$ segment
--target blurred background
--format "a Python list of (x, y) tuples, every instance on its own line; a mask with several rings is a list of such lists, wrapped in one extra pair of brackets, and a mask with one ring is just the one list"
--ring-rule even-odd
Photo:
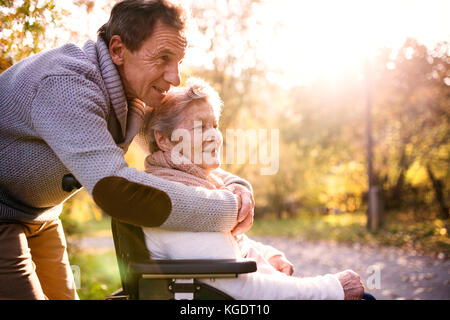
[[(209, 81), (218, 91), (224, 102), (220, 126), (225, 138), (225, 129), (279, 129), (279, 171), (273, 175), (260, 175), (262, 164), (225, 164), (223, 168), (252, 182), (256, 202), (255, 223), (249, 235), (285, 247), (303, 247), (313, 251), (328, 244), (341, 253), (337, 258), (321, 254), (325, 273), (340, 266), (351, 269), (351, 254), (338, 249), (380, 248), (372, 256), (391, 250), (395, 251), (391, 266), (384, 254), (362, 266), (363, 270), (373, 263), (384, 268), (385, 278), (403, 264), (394, 262), (406, 256), (402, 270), (412, 265), (408, 259), (422, 258), (423, 265), (441, 268), (423, 272), (417, 268), (375, 292), (383, 298), (450, 299), (449, 269), (450, 145), (450, 18), (450, 3), (444, 0), (354, 1), (223, 0), (197, 1), (182, 1), (190, 11), (191, 19), (188, 35), (189, 46), (182, 68), (182, 78), (197, 76)], [(88, 39), (96, 40), (96, 31), (109, 17), (109, 12), (115, 1), (102, 0), (26, 1), (0, 0), (0, 72), (29, 55), (70, 42), (81, 45)], [(69, 243), (71, 262), (79, 272), (79, 294), (82, 299), (102, 299), (120, 286), (108, 217), (104, 216), (84, 190), (65, 202), (62, 218)], [(128, 163), (139, 170), (143, 170), (143, 153), (133, 144), (126, 156)], [(313, 253), (300, 250), (292, 253), (294, 261), (311, 259)], [(299, 261), (296, 266), (300, 275), (309, 275), (308, 268)], [(246, 160), (259, 150), (248, 148)], [(349, 260), (338, 260), (347, 254)]]

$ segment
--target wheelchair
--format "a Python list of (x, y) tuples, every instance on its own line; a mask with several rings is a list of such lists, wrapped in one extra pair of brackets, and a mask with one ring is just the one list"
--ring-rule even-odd
[[(203, 278), (215, 279), (220, 278), (234, 278), (241, 274), (255, 272), (257, 268), (256, 262), (252, 260), (239, 261), (230, 259), (224, 260), (153, 260), (146, 246), (142, 228), (112, 219), (111, 224), (114, 243), (119, 270), (122, 284), (122, 288), (108, 296), (105, 300), (234, 300), (231, 296), (209, 285), (198, 281)], [(374, 296), (368, 293), (364, 293), (363, 300), (376, 300)]]
[(234, 300), (228, 294), (197, 280), (201, 279), (234, 278), (241, 274), (255, 272), (257, 268), (256, 262), (252, 260), (237, 261), (232, 259), (214, 260), (153, 260), (146, 246), (142, 228), (112, 219), (111, 224), (114, 243), (119, 270), (122, 284), (122, 288), (108, 296), (106, 300), (229, 300)]

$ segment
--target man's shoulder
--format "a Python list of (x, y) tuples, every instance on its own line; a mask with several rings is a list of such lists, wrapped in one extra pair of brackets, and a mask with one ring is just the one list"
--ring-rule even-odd
[(101, 77), (99, 67), (95, 60), (93, 60), (85, 50), (77, 45), (72, 43), (68, 43), (43, 53), (39, 58), (43, 63), (49, 65), (47, 76), (74, 76), (78, 75), (85, 76), (97, 76)]
[(43, 51), (28, 57), (15, 64), (4, 72), (1, 78), (6, 80), (10, 83), (18, 80), (22, 78), (32, 82), (39, 82), (50, 76), (81, 76), (85, 78), (93, 80), (94, 82), (101, 81), (101, 75), (98, 64), (95, 59), (82, 48), (75, 44), (71, 43), (67, 43), (59, 47)]
[(87, 80), (92, 83), (92, 88), (97, 87), (104, 91), (104, 82), (99, 68), (84, 49), (74, 44), (69, 43), (56, 48), (40, 52), (18, 62), (3, 72), (0, 76), (0, 100), (5, 98), (21, 101), (26, 104), (31, 103), (40, 87), (48, 80), (58, 77), (57, 83), (59, 87), (64, 87), (65, 84), (71, 85), (72, 81), (63, 81), (62, 77), (79, 77), (85, 84)]

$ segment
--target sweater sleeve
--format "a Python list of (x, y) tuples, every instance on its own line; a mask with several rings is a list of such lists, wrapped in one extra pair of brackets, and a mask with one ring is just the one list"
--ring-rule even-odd
[(297, 284), (299, 295), (297, 298), (300, 300), (344, 300), (344, 291), (336, 275), (332, 274), (323, 275), (312, 277), (298, 278)]
[(280, 255), (281, 256), (285, 256), (284, 253), (277, 249), (269, 245), (266, 245), (262, 243), (249, 238), (249, 237), (244, 234), (236, 236), (236, 240), (241, 250), (244, 254), (250, 250), (250, 248), (253, 248), (257, 250), (263, 257), (265, 259), (268, 261), (272, 257)]
[(208, 190), (203, 188), (187, 186), (175, 182), (171, 182), (128, 167), (122, 150), (117, 146), (108, 130), (106, 119), (111, 111), (104, 93), (96, 83), (80, 75), (70, 75), (66, 76), (49, 76), (42, 81), (33, 101), (31, 116), (31, 122), (35, 131), (49, 146), (66, 167), (85, 188), (100, 208), (108, 214), (123, 222), (148, 227), (158, 227), (177, 230), (194, 231), (230, 231), (235, 224), (238, 206), (235, 196), (229, 190)]
[(220, 168), (216, 168), (218, 169), (213, 170), (214, 174), (215, 174), (221, 178), (226, 186), (227, 186), (234, 183), (240, 184), (249, 189), (250, 192), (253, 193), (253, 190), (251, 184), (247, 181), (246, 180), (232, 174)]

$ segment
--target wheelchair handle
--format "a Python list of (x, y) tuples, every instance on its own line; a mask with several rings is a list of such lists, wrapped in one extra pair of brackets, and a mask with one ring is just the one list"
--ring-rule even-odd
[(82, 187), (82, 186), (76, 179), (72, 174), (65, 174), (62, 180), (62, 189), (67, 192), (71, 192), (74, 189), (78, 189)]

